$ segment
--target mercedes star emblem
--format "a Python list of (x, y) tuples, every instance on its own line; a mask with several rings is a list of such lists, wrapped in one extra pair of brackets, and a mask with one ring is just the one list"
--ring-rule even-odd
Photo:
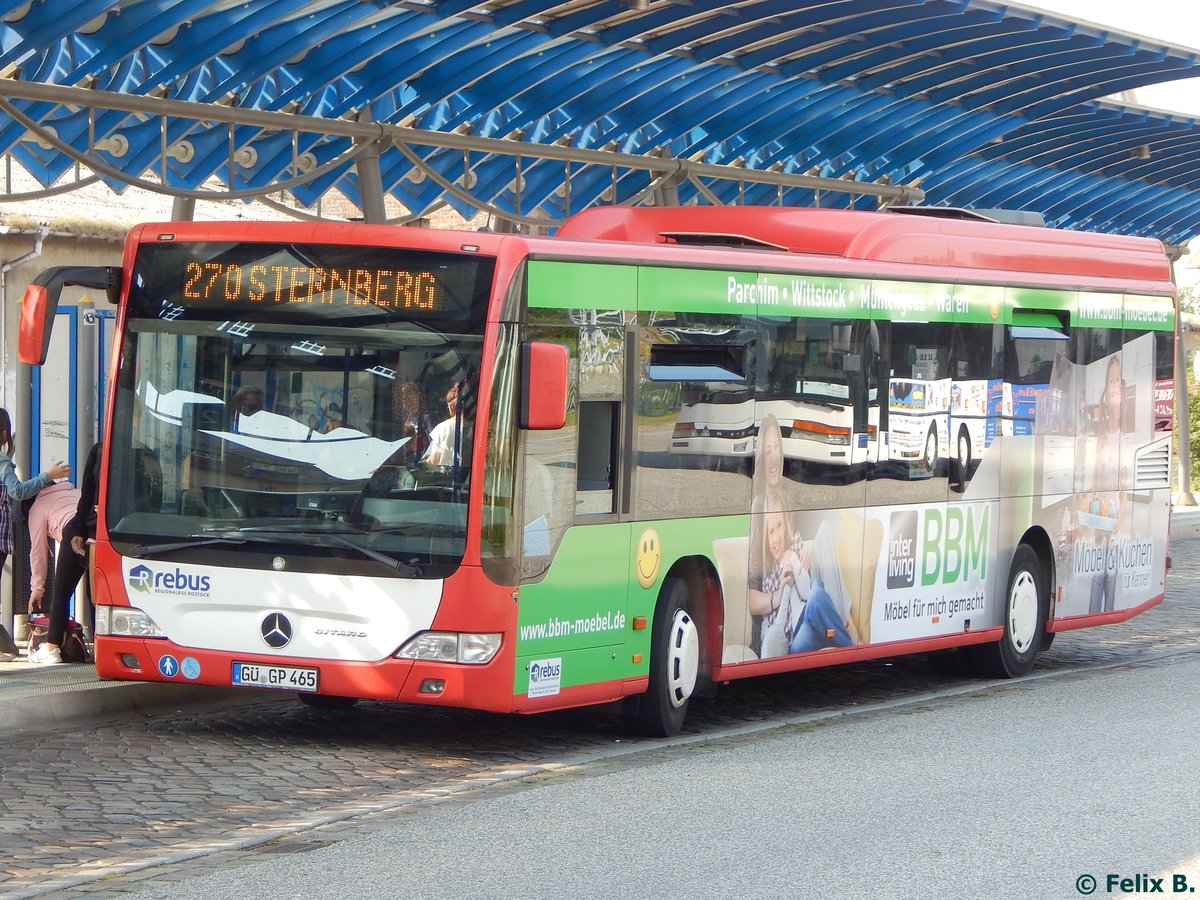
[(288, 644), (292, 636), (292, 626), (289, 620), (281, 613), (272, 613), (263, 619), (261, 626), (261, 632), (264, 642), (269, 646), (275, 649), (281, 648)]

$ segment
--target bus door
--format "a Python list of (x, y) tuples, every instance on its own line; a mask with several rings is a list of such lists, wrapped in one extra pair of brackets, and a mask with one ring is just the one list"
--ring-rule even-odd
[[(520, 341), (544, 341), (566, 345), (570, 359), (566, 423), (560, 430), (516, 430), (513, 512), (518, 528), (502, 532), (516, 536), (519, 592), (514, 694), (539, 707), (568, 691), (576, 702), (612, 698), (615, 683), (645, 674), (646, 662), (635, 663), (632, 647), (644, 633), (632, 630), (628, 606), (632, 529), (621, 504), (628, 502), (628, 370), (637, 286), (636, 267), (535, 259), (528, 264), (526, 288), (526, 321), (519, 326), (502, 327), (500, 352), (516, 366)], [(493, 423), (489, 440), (497, 495), (506, 492), (504, 431)], [(502, 412), (510, 405), (496, 397), (493, 406)], [(495, 504), (503, 512), (503, 496)]]
[(528, 322), (521, 330), (521, 339), (566, 344), (571, 359), (566, 424), (559, 430), (520, 430), (515, 505), (520, 526), (520, 553), (517, 652), (514, 693), (540, 703), (570, 690), (577, 699), (604, 699), (588, 692), (612, 691), (611, 683), (632, 677), (631, 654), (617, 648), (631, 639), (627, 602), (631, 529), (620, 516), (622, 461), (625, 430), (627, 321), (634, 313), (603, 308), (562, 308), (562, 297), (611, 301), (626, 296), (634, 306), (635, 278), (624, 267), (548, 262), (530, 264)]

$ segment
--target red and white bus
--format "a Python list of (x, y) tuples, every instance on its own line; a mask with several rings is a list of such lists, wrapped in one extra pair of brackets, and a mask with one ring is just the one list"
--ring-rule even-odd
[(1158, 241), (909, 215), (809, 209), (610, 209), (582, 212), (549, 238), (346, 224), (141, 224), (129, 234), (121, 267), (48, 269), (25, 294), (20, 356), (41, 364), (62, 287), (105, 289), (119, 310), (106, 422), (94, 579), (97, 672), (108, 678), (290, 689), (315, 706), (363, 698), (524, 713), (617, 701), (644, 733), (678, 732), (691, 697), (731, 678), (918, 652), (954, 652), (975, 672), (1019, 677), (1059, 630), (1125, 620), (1163, 599), (1172, 426), (1154, 389), (1171, 378), (1175, 307), (1169, 264)]

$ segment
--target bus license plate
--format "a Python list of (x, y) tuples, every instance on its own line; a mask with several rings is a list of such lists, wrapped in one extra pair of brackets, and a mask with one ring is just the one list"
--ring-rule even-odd
[(232, 684), (236, 686), (247, 686), (307, 692), (316, 692), (318, 688), (318, 669), (251, 664), (234, 662), (232, 672)]

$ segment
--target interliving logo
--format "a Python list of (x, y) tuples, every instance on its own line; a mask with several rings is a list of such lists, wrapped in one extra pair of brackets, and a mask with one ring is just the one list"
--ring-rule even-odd
[(891, 513), (888, 550), (887, 589), (912, 588), (915, 582), (917, 555), (917, 546), (918, 516), (916, 511), (900, 511)]
[(134, 591), (146, 594), (153, 592), (178, 595), (197, 596), (206, 596), (211, 588), (211, 578), (207, 575), (195, 575), (184, 572), (179, 568), (157, 571), (143, 564), (131, 569), (128, 576), (128, 586)]

